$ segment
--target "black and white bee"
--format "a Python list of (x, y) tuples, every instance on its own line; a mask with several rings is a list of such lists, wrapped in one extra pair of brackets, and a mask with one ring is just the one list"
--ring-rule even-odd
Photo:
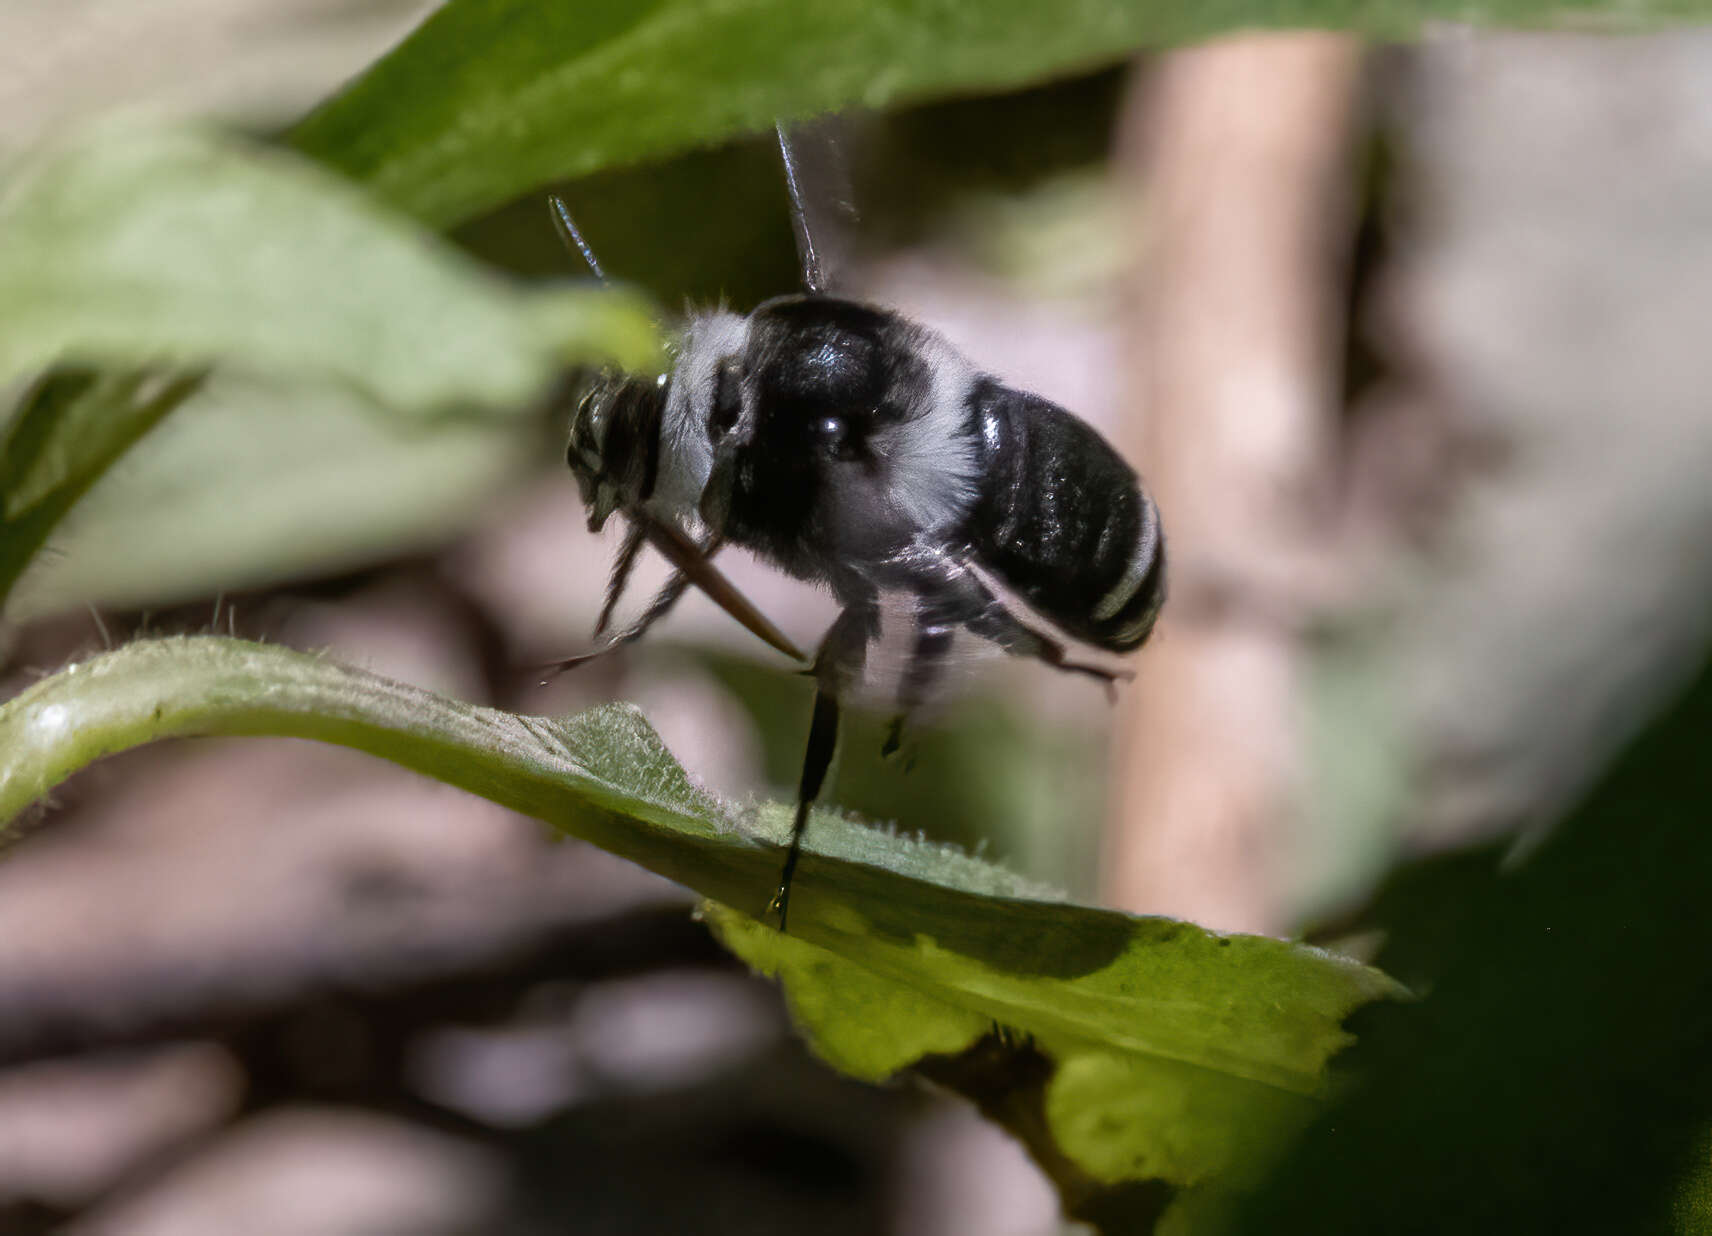
[[(1061, 635), (1115, 655), (1132, 652), (1149, 636), (1165, 594), (1165, 554), (1159, 514), (1136, 474), (1094, 429), (1065, 409), (983, 372), (936, 332), (891, 310), (830, 295), (801, 178), (806, 154), (783, 128), (778, 132), (807, 292), (768, 300), (746, 315), (725, 311), (692, 314), (683, 329), (670, 374), (656, 378), (604, 373), (582, 393), (571, 419), (568, 459), (596, 532), (614, 512), (629, 520), (595, 634), (605, 631), (643, 543), (654, 544), (677, 569), (637, 623), (612, 639), (601, 652), (639, 638), (694, 583), (773, 647), (806, 660), (710, 563), (725, 543), (744, 547), (793, 576), (826, 585), (842, 608), (812, 659), (816, 693), (789, 849), (772, 907), (783, 929), (803, 832), (834, 754), (841, 707), (879, 633), (882, 596), (902, 594), (915, 627), (886, 750), (895, 751), (903, 724), (926, 698), (958, 629), (1054, 667), (1112, 682), (1128, 673), (1073, 658)], [(605, 277), (562, 203), (553, 198), (556, 222), (599, 277)]]

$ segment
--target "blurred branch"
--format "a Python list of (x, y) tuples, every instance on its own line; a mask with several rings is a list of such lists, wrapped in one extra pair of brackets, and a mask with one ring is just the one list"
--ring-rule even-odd
[(1292, 34), (1242, 37), (1167, 57), (1135, 93), (1119, 156), (1138, 179), (1148, 245), (1134, 330), (1145, 375), (1132, 380), (1145, 431), (1129, 443), (1164, 512), (1171, 557), (1171, 596), (1121, 730), (1105, 899), (1127, 909), (1178, 915), (1226, 929), (1277, 931), (1283, 926), (1268, 870), (1275, 831), (1286, 817), (1299, 760), (1289, 744), (1301, 625), (1325, 579), (1324, 523), (1339, 397), (1343, 267), (1350, 242), (1349, 151), (1362, 65), (1361, 44), (1342, 35)]

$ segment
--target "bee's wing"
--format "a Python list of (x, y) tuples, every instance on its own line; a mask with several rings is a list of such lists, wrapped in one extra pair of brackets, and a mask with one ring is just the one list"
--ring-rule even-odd
[[(864, 674), (854, 698), (860, 707), (886, 714), (916, 656), (916, 636), (920, 601), (909, 593), (885, 591), (879, 598), (882, 618), (880, 637), (868, 650)], [(997, 666), (1009, 655), (1000, 645), (958, 626), (950, 646), (933, 659), (932, 686), (924, 698), (922, 712), (930, 718), (947, 701), (973, 692), (982, 682), (991, 682)], [(1004, 582), (978, 566), (970, 564), (983, 585), (1022, 627), (1068, 648), (1076, 666), (1092, 665), (1103, 675), (1106, 668), (1119, 678), (1129, 677), (1119, 657), (1081, 643), (1030, 606)]]
[(849, 242), (858, 218), (842, 132), (846, 127), (843, 117), (831, 115), (790, 125), (779, 122), (776, 128), (805, 290), (816, 295), (834, 291), (847, 264)]
[[(904, 677), (916, 655), (915, 649), (919, 603), (913, 595), (887, 590), (880, 595), (881, 625), (879, 638), (869, 647), (857, 698), (861, 706), (882, 713), (890, 711)], [(995, 645), (959, 628), (954, 635), (951, 646), (937, 661), (932, 685), (926, 695), (924, 713), (932, 717), (944, 703), (970, 694), (991, 681), (994, 665), (1002, 662), (1005, 654)]]

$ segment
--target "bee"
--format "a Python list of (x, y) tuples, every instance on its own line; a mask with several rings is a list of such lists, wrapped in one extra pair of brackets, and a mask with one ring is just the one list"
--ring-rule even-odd
[[(1165, 548), (1159, 512), (1135, 472), (1092, 427), (1065, 409), (983, 371), (934, 330), (890, 309), (831, 294), (803, 185), (806, 155), (781, 125), (779, 142), (806, 291), (768, 300), (746, 315), (723, 310), (690, 315), (668, 376), (601, 375), (583, 390), (571, 417), (567, 460), (597, 533), (614, 512), (628, 520), (595, 634), (605, 632), (643, 544), (656, 545), (676, 569), (640, 619), (599, 652), (637, 640), (694, 583), (764, 641), (802, 662), (807, 660), (710, 562), (722, 545), (737, 544), (789, 574), (828, 587), (842, 608), (811, 659), (815, 694), (790, 843), (771, 908), (783, 931), (804, 831), (835, 751), (841, 708), (879, 634), (882, 596), (904, 597), (914, 632), (884, 750), (895, 753), (905, 723), (928, 696), (959, 629), (1052, 667), (1112, 684), (1130, 674), (1072, 656), (1064, 636), (1112, 655), (1133, 652), (1148, 638), (1165, 597)], [(561, 200), (553, 198), (554, 221), (599, 277), (605, 277)]]

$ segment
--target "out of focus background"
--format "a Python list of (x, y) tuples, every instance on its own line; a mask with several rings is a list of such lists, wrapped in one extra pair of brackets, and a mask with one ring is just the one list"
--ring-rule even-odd
[[(1484, 843), (1526, 852), (1703, 652), (1712, 568), (1712, 348), (1712, 35), (1504, 35), (1447, 27), (1404, 49), (1320, 34), (1243, 36), (1017, 92), (847, 119), (860, 223), (847, 287), (938, 327), (982, 367), (1072, 408), (1123, 447), (1159, 498), (1171, 547), (1171, 601), (1120, 702), (1037, 665), (974, 656), (916, 738), (909, 769), (881, 762), (878, 716), (851, 725), (828, 798), (853, 813), (973, 847), (1088, 901), (1364, 949), (1362, 907), (1397, 863)], [(796, 1232), (1033, 1236), (1061, 1229), (1053, 1192), (1016, 1145), (964, 1105), (918, 1086), (864, 1087), (834, 1077), (795, 1044), (776, 993), (715, 947), (681, 889), (480, 800), (343, 750), (275, 740), (154, 746), (98, 765), (55, 794), (0, 863), (0, 1233)], [(806, 722), (809, 686), (699, 596), (632, 650), (544, 682), (540, 665), (587, 648), (614, 542), (589, 535), (553, 420), (402, 425), (348, 401), (219, 377), (107, 475), (50, 543), (7, 612), (0, 692), (137, 634), (215, 630), (316, 650), (434, 690), (519, 712), (567, 713), (612, 697), (636, 701), (703, 785), (734, 801), (791, 796)], [(428, 5), (307, 0), (15, 0), (0, 10), (0, 162), (64, 127), (118, 109), (216, 118), (261, 134), (277, 132), (409, 30)], [(767, 136), (561, 186), (607, 269), (671, 304), (754, 304), (798, 279), (776, 150)], [(581, 278), (533, 199), (463, 227), (456, 242), (521, 280)], [(832, 613), (828, 600), (732, 554), (732, 575), (800, 644), (811, 645)]]

